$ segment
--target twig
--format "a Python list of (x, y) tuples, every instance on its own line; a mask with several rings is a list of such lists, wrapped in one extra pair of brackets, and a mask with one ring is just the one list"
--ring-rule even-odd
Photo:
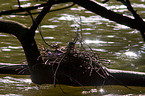
[(21, 7), (20, 2), (21, 1), (17, 0), (19, 7), (20, 9)]
[(58, 65), (55, 71), (54, 76), (54, 87), (56, 87), (56, 83), (55, 83), (57, 71), (58, 71), (60, 64), (67, 54), (64, 54), (63, 56), (58, 63)]

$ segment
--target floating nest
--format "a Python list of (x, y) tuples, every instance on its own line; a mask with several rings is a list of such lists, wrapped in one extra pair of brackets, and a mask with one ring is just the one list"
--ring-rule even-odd
[[(67, 46), (63, 48), (58, 45), (50, 45), (45, 42), (49, 47), (47, 48), (42, 46), (41, 51), (41, 56), (44, 61), (44, 64), (54, 67), (55, 66), (54, 70), (53, 68), (54, 78), (54, 82), (55, 84), (56, 75), (59, 69), (60, 70), (61, 70), (60, 66), (63, 66), (63, 69), (68, 71), (73, 70), (81, 71), (89, 73), (89, 76), (91, 76), (94, 71), (103, 78), (106, 79), (109, 74), (108, 73), (104, 68), (103, 70), (103, 65), (109, 64), (110, 63), (106, 60), (100, 57), (98, 53), (93, 51), (90, 46), (86, 44), (84, 40), (82, 40), (81, 36), (77, 31), (77, 34), (73, 41), (69, 42)], [(90, 49), (91, 50), (86, 50), (86, 47)], [(75, 71), (71, 72), (73, 73)]]
[[(41, 57), (43, 58), (44, 62), (44, 64), (48, 65), (57, 66), (57, 68), (54, 73), (56, 73), (59, 68), (60, 65), (66, 66), (71, 65), (75, 66), (76, 70), (78, 66), (78, 68), (83, 68), (85, 70), (90, 70), (90, 74), (89, 75), (91, 76), (93, 70), (97, 72), (102, 78), (106, 78), (106, 77), (108, 73), (103, 69), (103, 65), (105, 64), (105, 65), (107, 64), (108, 66), (109, 62), (108, 61), (102, 58), (100, 58), (99, 54), (91, 50), (92, 51), (86, 51), (84, 47), (76, 47), (75, 48), (76, 44), (75, 42), (69, 42), (68, 46), (64, 47), (66, 48), (61, 48), (57, 45), (53, 46), (54, 49), (46, 48), (43, 47), (41, 51)], [(101, 69), (101, 73), (99, 73), (100, 71)], [(103, 71), (103, 75), (102, 73)]]

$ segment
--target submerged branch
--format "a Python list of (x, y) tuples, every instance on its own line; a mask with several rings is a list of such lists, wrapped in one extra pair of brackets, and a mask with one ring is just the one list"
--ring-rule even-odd
[[(145, 73), (141, 72), (129, 71), (120, 70), (110, 69), (106, 69), (104, 70), (108, 71), (111, 76), (112, 74), (112, 76), (108, 78), (104, 84), (105, 85), (121, 85), (125, 84), (127, 86), (145, 86)], [(0, 74), (7, 74), (24, 75), (30, 75), (30, 72), (27, 65), (17, 64), (11, 64), (11, 66), (4, 63), (0, 63)], [(94, 83), (88, 82), (90, 83), (86, 83), (86, 85), (91, 86), (91, 85), (94, 86), (95, 84), (95, 86), (99, 85), (98, 86), (102, 84), (103, 83), (100, 78), (101, 77), (97, 77), (93, 76), (93, 78), (90, 76), (87, 77), (85, 76), (84, 80), (83, 79), (81, 80), (86, 81), (89, 79), (90, 82), (90, 80)], [(59, 84), (61, 84), (72, 85), (70, 81), (69, 83), (66, 78), (66, 81), (67, 82), (62, 82), (65, 79), (65, 78), (57, 77), (57, 79), (62, 78), (60, 79), (64, 79), (62, 80), (58, 80), (61, 81)], [(48, 81), (49, 84), (53, 84), (54, 83), (50, 81), (50, 80), (54, 81), (53, 80), (51, 77), (53, 76), (53, 72), (52, 74), (49, 74), (50, 79)], [(84, 84), (79, 81), (78, 80), (76, 86), (84, 86)], [(76, 77), (75, 79), (70, 77), (70, 75), (63, 74), (68, 78), (73, 79), (71, 80), (76, 80)], [(48, 70), (51, 70), (52, 66), (51, 68), (48, 64)], [(83, 77), (82, 76), (78, 74), (74, 74), (77, 75), (80, 77)], [(95, 79), (99, 82), (93, 82), (94, 80)], [(22, 70), (24, 69), (24, 70), (22, 73), (21, 70)], [(61, 76), (60, 73), (59, 76)], [(113, 79), (112, 77), (113, 75)], [(58, 81), (57, 83), (58, 85)]]

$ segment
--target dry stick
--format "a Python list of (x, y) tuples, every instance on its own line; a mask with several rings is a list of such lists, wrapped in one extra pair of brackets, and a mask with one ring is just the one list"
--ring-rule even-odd
[(81, 36), (80, 34), (80, 39), (82, 43), (81, 42), (81, 47), (83, 47), (83, 46), (82, 42), (83, 43), (82, 39), (83, 41), (82, 32), (82, 20), (80, 16), (80, 26), (81, 34), (80, 32)]
[[(77, 34), (76, 37), (75, 37), (74, 42), (78, 38), (80, 40), (80, 43), (81, 43), (81, 48), (83, 47), (85, 49), (85, 48), (83, 47), (82, 42), (84, 42), (85, 43), (85, 41), (84, 40), (82, 40), (82, 26), (80, 26), (81, 27), (81, 34), (79, 35), (79, 31), (78, 30), (79, 30), (79, 28), (77, 28)], [(104, 78), (107, 78), (106, 74), (105, 74), (105, 72), (103, 71), (103, 68), (101, 66), (99, 66), (99, 70), (98, 71), (96, 71), (100, 76)], [(93, 67), (92, 63), (93, 61), (91, 56), (89, 56), (90, 62), (89, 62), (91, 67), (91, 70), (89, 75), (91, 76), (91, 73), (92, 73), (94, 67)], [(98, 71), (101, 69), (101, 71), (103, 71), (104, 74), (104, 76), (99, 73)], [(92, 52), (91, 53), (93, 53), (93, 51), (91, 48), (88, 44), (86, 44), (89, 47)], [(78, 24), (81, 25), (81, 24)], [(81, 19), (81, 18), (80, 18)], [(81, 20), (80, 21), (81, 21)], [(104, 77), (105, 76), (105, 77)]]
[(41, 27), (38, 26), (38, 29), (41, 37), (44, 43), (48, 46), (53, 48), (50, 44), (46, 42), (42, 34)]
[(20, 9), (21, 7), (20, 2), (21, 1), (17, 0), (19, 7)]
[[(84, 48), (82, 42), (84, 42), (84, 40), (82, 40), (82, 27), (80, 23), (80, 27), (81, 27), (81, 35), (80, 36), (78, 32), (77, 33), (78, 35), (76, 37), (78, 37), (79, 40), (80, 40), (80, 43), (81, 43), (81, 49), (82, 47)], [(91, 71), (90, 71), (90, 77), (94, 67), (93, 67), (92, 62), (94, 62), (92, 61), (92, 57), (91, 56), (88, 57), (90, 58), (90, 62), (89, 62), (91, 67)], [(103, 68), (100, 66), (99, 70), (101, 68), (101, 70), (104, 73), (105, 77), (98, 72), (97, 72), (100, 76), (104, 78), (107, 78), (107, 77), (104, 71), (103, 71)], [(91, 48), (88, 44), (86, 44), (90, 48), (91, 51), (93, 51)], [(81, 22), (81, 20), (80, 21)], [(81, 19), (81, 18), (80, 18)], [(78, 31), (78, 30), (77, 30)], [(74, 39), (75, 40), (75, 39)]]
[(56, 87), (56, 83), (55, 83), (57, 71), (58, 71), (60, 64), (64, 58), (67, 54), (68, 53), (64, 54), (64, 55), (58, 63), (58, 65), (55, 71), (54, 76), (54, 87)]
[[(107, 79), (107, 75), (108, 76), (106, 72), (104, 72), (104, 71), (101, 65), (100, 64), (99, 69), (98, 71), (96, 71), (101, 77), (105, 79), (106, 77)], [(77, 30), (77, 35), (74, 40), (77, 38), (79, 39), (81, 44), (81, 49), (83, 47), (85, 49), (82, 45), (82, 42), (84, 42), (84, 40), (82, 40), (82, 35), (81, 37), (82, 33), (82, 29), (81, 31), (81, 35), (79, 35), (79, 31)], [(89, 56), (90, 62), (89, 61), (91, 68), (90, 75), (90, 77), (92, 72), (94, 67), (93, 67), (92, 63), (93, 61), (91, 56)], [(100, 70), (101, 69), (102, 73), (103, 71), (104, 76), (98, 72)], [(93, 51), (89, 45), (87, 43), (86, 45), (91, 49), (89, 50)], [(80, 28), (76, 28), (78, 29)], [(91, 53), (93, 53), (92, 51)], [(81, 26), (81, 28), (82, 28), (82, 27)]]

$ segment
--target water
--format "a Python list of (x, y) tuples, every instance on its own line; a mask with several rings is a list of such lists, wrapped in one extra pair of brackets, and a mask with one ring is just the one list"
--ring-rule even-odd
[[(144, 63), (145, 61), (144, 56), (145, 58), (145, 45), (139, 31), (135, 30), (123, 25), (118, 24), (114, 22), (96, 15), (85, 9), (76, 5), (71, 8), (59, 11), (49, 13), (45, 18), (41, 24), (42, 32), (46, 41), (51, 44), (58, 44), (64, 47), (68, 42), (72, 41), (75, 36), (77, 31), (75, 27), (79, 26), (78, 23), (80, 23), (80, 17), (81, 19), (83, 35), (83, 39), (92, 47), (92, 49), (111, 62), (111, 65), (105, 65), (109, 68), (144, 72), (145, 67)], [(58, 85), (55, 89), (53, 85), (45, 85), (37, 86), (31, 82), (29, 76), (9, 75), (4, 75), (0, 74), (0, 95), (6, 96), (11, 95), (11, 96), (15, 95), (19, 96), (24, 95), (37, 96), (42, 96), (46, 95), (50, 96), (55, 95), (55, 96), (60, 95), (80, 95), (78, 96), (85, 95), (99, 95), (103, 94), (110, 95), (126, 95), (145, 94), (145, 88), (139, 87), (130, 87), (132, 88), (142, 92), (143, 93), (138, 93), (130, 90), (122, 86), (104, 86), (103, 91), (100, 87), (96, 87), (92, 86), (86, 88), (89, 90), (86, 90), (81, 87), (74, 87), (62, 85)], [(7, 63), (25, 63), (25, 55), (23, 49), (21, 45), (17, 39), (8, 34), (4, 34), (0, 33), (0, 63)], [(131, 14), (127, 11), (126, 7), (114, 1), (109, 0), (111, 1), (106, 4), (100, 4), (107, 7), (107, 8), (116, 12), (122, 13), (132, 18)], [(17, 21), (29, 27), (32, 22), (29, 16), (21, 15), (6, 15), (0, 17), (0, 19), (4, 19)], [(133, 7), (139, 11), (136, 11), (140, 14), (143, 19), (145, 18), (145, 0), (132, 0)], [(16, 0), (0, 0), (0, 10), (7, 10), (11, 8), (16, 8), (17, 6)], [(35, 2), (32, 0), (20, 0), (23, 8), (29, 6), (38, 4), (40, 2)], [(44, 44), (42, 40), (38, 31), (37, 30), (35, 38), (39, 47)], [(70, 5), (71, 3), (66, 4), (54, 5), (52, 9), (62, 8), (62, 7)], [(40, 7), (37, 11), (41, 11)], [(100, 92), (100, 88), (102, 91)], [(97, 1), (100, 2), (100, 0)], [(33, 16), (36, 17), (36, 15)]]

